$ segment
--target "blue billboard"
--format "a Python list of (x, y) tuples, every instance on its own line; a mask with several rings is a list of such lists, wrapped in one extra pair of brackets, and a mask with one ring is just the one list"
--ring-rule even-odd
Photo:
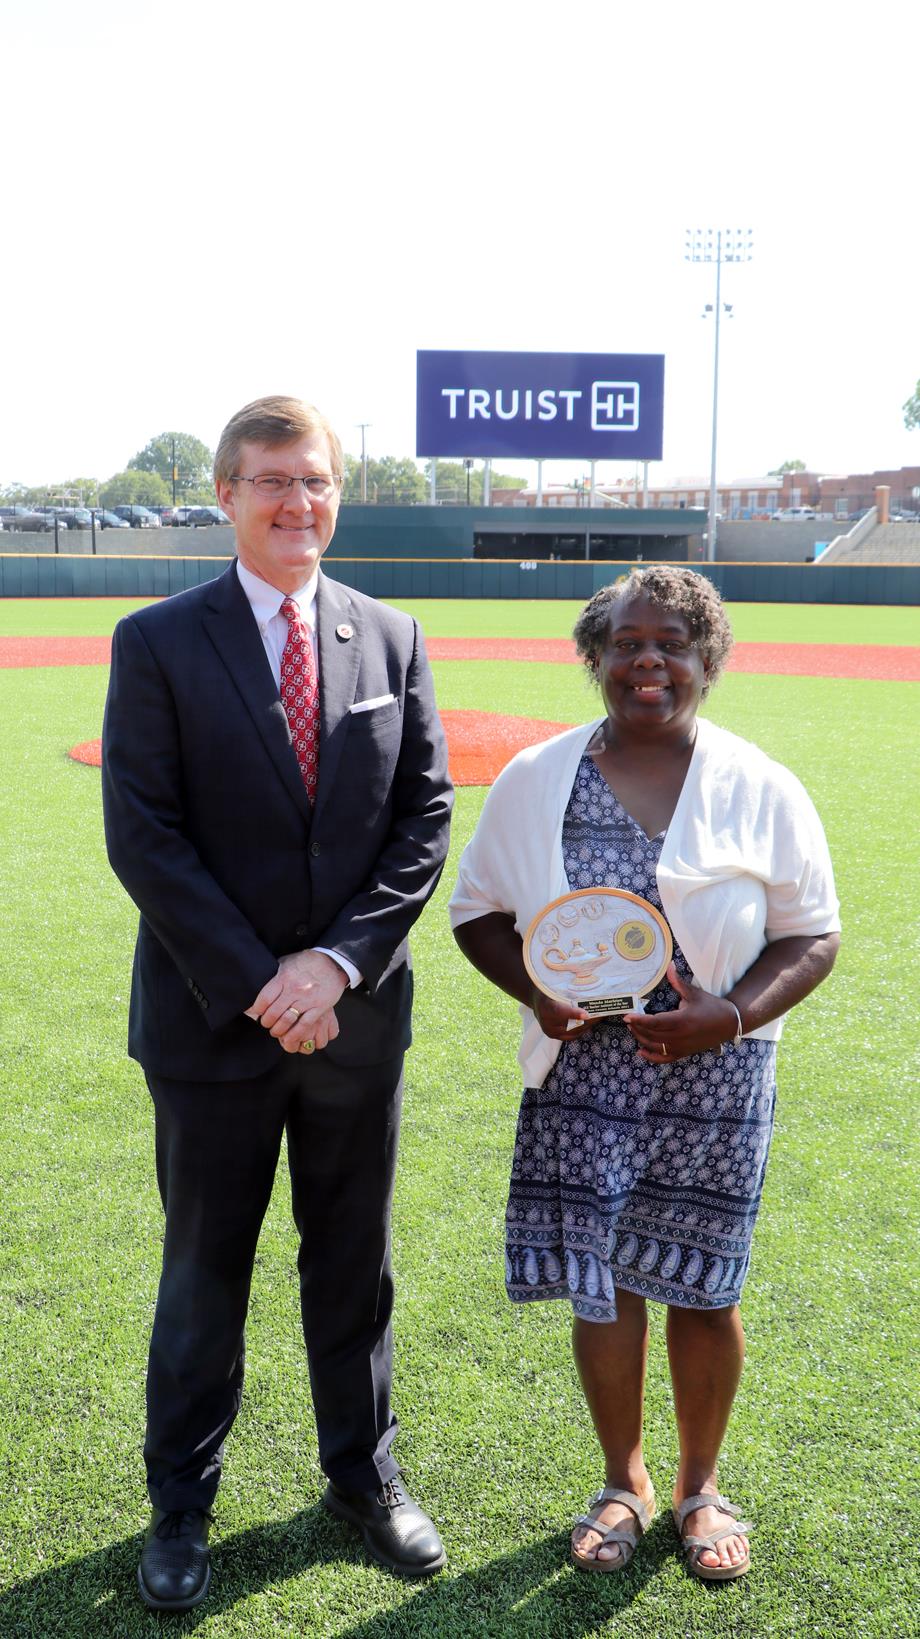
[(655, 354), (604, 354), (471, 352), (422, 350), (417, 353), (417, 456), (436, 457), (577, 458), (583, 460), (659, 460), (662, 454), (664, 356)]

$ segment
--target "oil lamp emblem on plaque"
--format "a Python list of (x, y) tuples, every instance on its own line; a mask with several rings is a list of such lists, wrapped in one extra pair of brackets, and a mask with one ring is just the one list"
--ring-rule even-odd
[(532, 920), (524, 939), (524, 961), (532, 981), (547, 995), (578, 1006), (596, 1016), (618, 1015), (628, 1011), (643, 1011), (642, 997), (652, 991), (665, 973), (672, 954), (672, 937), (663, 916), (649, 901), (620, 889), (598, 888), (574, 891), (551, 902)]

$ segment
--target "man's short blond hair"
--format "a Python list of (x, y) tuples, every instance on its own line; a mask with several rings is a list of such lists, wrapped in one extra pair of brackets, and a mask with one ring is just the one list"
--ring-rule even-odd
[(237, 474), (241, 443), (249, 441), (271, 448), (282, 448), (309, 436), (325, 435), (329, 445), (333, 477), (341, 484), (344, 478), (344, 454), (340, 440), (329, 422), (316, 407), (296, 398), (284, 396), (267, 396), (247, 404), (232, 417), (221, 433), (215, 457), (214, 472), (215, 481), (227, 482)]

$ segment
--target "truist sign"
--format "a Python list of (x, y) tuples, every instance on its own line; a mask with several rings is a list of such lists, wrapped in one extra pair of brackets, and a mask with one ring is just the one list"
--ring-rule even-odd
[(417, 455), (433, 457), (507, 457), (541, 459), (572, 457), (589, 460), (654, 460), (662, 458), (664, 356), (648, 354), (611, 355), (598, 354), (419, 351), (417, 355)]

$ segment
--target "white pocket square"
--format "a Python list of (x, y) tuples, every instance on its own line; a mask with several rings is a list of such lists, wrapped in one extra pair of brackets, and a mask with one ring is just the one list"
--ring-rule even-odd
[(395, 702), (395, 696), (391, 693), (354, 703), (349, 708), (350, 713), (354, 714), (371, 711)]

